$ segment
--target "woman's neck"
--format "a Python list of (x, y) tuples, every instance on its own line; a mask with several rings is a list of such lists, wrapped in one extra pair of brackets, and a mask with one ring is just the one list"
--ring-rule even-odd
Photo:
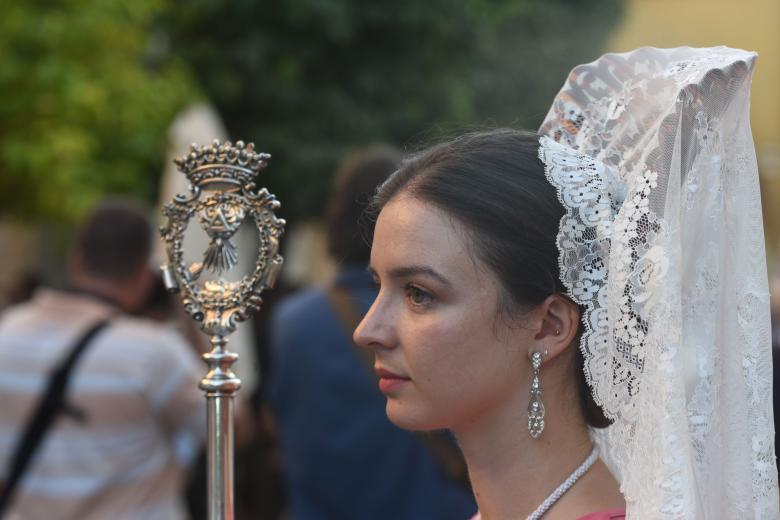
[[(531, 513), (586, 459), (592, 448), (592, 443), (587, 429), (578, 410), (557, 410), (549, 405), (544, 432), (535, 440), (528, 434), (526, 410), (528, 397), (518, 396), (513, 402), (506, 403), (503, 409), (487, 410), (480, 416), (472, 419), (462, 427), (453, 429), (467, 462), (473, 490), (484, 520), (522, 519)], [(542, 395), (545, 403), (565, 403), (573, 400), (556, 399), (554, 395)]]

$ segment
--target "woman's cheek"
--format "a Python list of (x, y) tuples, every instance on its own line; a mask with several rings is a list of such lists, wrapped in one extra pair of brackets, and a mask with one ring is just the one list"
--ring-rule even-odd
[(421, 329), (418, 338), (420, 348), (416, 353), (418, 357), (417, 362), (430, 377), (426, 377), (426, 383), (436, 383), (442, 393), (446, 395), (454, 385), (461, 385), (468, 376), (478, 357), (472, 338), (472, 331), (468, 331), (468, 323), (458, 319), (440, 320)]

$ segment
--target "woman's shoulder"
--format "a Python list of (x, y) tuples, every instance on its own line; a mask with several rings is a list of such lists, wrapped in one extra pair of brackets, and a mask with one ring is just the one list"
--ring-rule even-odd
[(615, 509), (596, 512), (583, 516), (576, 520), (624, 520), (626, 514), (625, 509), (621, 508), (622, 509)]

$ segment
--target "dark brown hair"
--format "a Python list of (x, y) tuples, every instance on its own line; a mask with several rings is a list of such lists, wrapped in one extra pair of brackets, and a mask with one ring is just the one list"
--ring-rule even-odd
[(89, 274), (101, 278), (115, 280), (125, 280), (135, 275), (144, 263), (148, 261), (151, 249), (152, 231), (150, 223), (143, 209), (132, 201), (121, 199), (110, 199), (99, 204), (90, 214), (80, 228), (76, 240), (75, 249), (81, 256), (84, 268)]
[[(471, 133), (427, 149), (406, 159), (398, 170), (382, 185), (372, 203), (372, 209), (375, 214), (396, 195), (402, 193), (433, 204), (454, 217), (463, 224), (471, 239), (473, 253), (496, 274), (503, 288), (499, 303), (500, 312), (511, 312), (536, 306), (551, 294), (567, 292), (560, 279), (556, 238), (564, 209), (558, 199), (555, 189), (546, 178), (543, 164), (538, 157), (539, 136), (535, 133), (506, 129)], [(576, 370), (583, 414), (587, 423), (595, 427), (606, 427), (609, 423), (601, 409), (595, 402), (585, 380), (582, 355), (579, 348), (575, 348), (577, 363)]]

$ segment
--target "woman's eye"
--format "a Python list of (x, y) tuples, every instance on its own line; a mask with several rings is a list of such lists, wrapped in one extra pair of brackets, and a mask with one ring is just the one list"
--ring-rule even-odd
[(411, 303), (414, 305), (420, 306), (429, 304), (433, 299), (431, 295), (425, 291), (413, 285), (409, 285), (407, 288), (407, 295)]

